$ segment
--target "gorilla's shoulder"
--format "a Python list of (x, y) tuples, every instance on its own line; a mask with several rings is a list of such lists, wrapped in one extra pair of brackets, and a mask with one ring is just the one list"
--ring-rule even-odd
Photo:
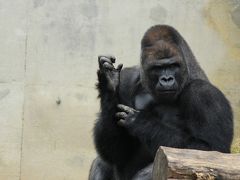
[(140, 75), (140, 70), (139, 66), (133, 66), (131, 67), (127, 67), (122, 70), (121, 73), (120, 81), (122, 86), (127, 86), (135, 84), (135, 82), (139, 81)]
[(186, 89), (190, 89), (193, 93), (198, 92), (202, 92), (211, 91), (209, 90), (214, 91), (219, 91), (218, 88), (216, 88), (213, 84), (208, 81), (200, 79), (194, 79), (196, 80), (192, 80), (187, 86)]
[(188, 84), (184, 91), (183, 96), (188, 97), (188, 99), (194, 99), (199, 102), (202, 100), (210, 100), (216, 103), (217, 102), (228, 103), (228, 101), (225, 96), (218, 88), (208, 81), (200, 79), (195, 79), (197, 80), (193, 80), (190, 84)]
[(120, 97), (123, 102), (124, 103), (129, 105), (131, 104), (129, 104), (132, 98), (132, 95), (137, 87), (140, 81), (140, 67), (138, 66), (133, 66), (131, 67), (127, 67), (123, 69), (122, 69), (120, 77), (120, 81), (119, 92)]

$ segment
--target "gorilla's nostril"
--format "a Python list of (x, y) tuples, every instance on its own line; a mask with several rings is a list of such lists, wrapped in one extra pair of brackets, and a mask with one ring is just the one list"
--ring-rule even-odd
[(173, 77), (170, 77), (166, 80), (169, 81), (173, 81), (174, 80)]
[(163, 77), (162, 80), (163, 81), (167, 82), (169, 80), (167, 78)]

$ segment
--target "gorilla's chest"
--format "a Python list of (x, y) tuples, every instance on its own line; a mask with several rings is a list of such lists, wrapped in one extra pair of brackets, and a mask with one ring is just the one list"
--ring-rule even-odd
[(134, 99), (134, 108), (138, 110), (142, 110), (146, 108), (154, 101), (153, 97), (149, 94), (145, 93), (140, 93), (136, 95)]
[(167, 128), (174, 128), (174, 129), (182, 127), (183, 123), (183, 122), (180, 118), (180, 114), (178, 105), (176, 104), (158, 104), (154, 103), (154, 101), (151, 95), (147, 94), (139, 94), (135, 96), (134, 103), (134, 108), (141, 111), (143, 113), (143, 117), (146, 117), (147, 120), (154, 121), (157, 123), (159, 123), (163, 126)]
[(179, 112), (179, 108), (177, 106), (163, 105), (157, 105), (159, 106), (152, 107), (151, 111), (152, 111), (149, 115), (150, 118), (154, 120), (161, 124), (163, 127), (173, 129), (181, 129), (183, 125), (183, 121), (180, 118)]

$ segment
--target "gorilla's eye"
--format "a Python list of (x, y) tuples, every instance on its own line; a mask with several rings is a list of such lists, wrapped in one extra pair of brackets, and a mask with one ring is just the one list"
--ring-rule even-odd
[(169, 67), (172, 68), (179, 68), (180, 66), (180, 64), (178, 63), (172, 63), (174, 64), (170, 64)]
[(145, 48), (150, 47), (154, 44), (148, 43), (144, 45)]
[(153, 75), (157, 75), (162, 71), (162, 67), (156, 66), (157, 67), (153, 67), (149, 69), (149, 74)]

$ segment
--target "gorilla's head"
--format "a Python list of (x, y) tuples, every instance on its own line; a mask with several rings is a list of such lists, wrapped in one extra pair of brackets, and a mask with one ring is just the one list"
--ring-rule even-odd
[(194, 79), (207, 79), (204, 73), (199, 66), (196, 61), (190, 49), (185, 41), (177, 31), (173, 28), (169, 26), (163, 25), (158, 25), (150, 28), (145, 34), (141, 42), (141, 80), (142, 84), (155, 98), (160, 99), (175, 100), (189, 80)]

